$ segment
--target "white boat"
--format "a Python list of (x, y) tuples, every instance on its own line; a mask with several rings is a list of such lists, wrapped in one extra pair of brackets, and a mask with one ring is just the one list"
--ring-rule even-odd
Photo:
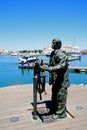
[(17, 52), (13, 52), (12, 54), (11, 52), (11, 56), (17, 56), (19, 54)]
[(71, 52), (66, 55), (68, 55), (68, 59), (69, 61), (76, 60), (80, 60), (81, 58), (81, 53), (79, 52)]
[(81, 57), (73, 56), (68, 56), (68, 61), (70, 61), (79, 60), (80, 58)]
[(36, 60), (36, 56), (22, 56), (24, 57), (20, 57), (18, 60), (18, 63), (22, 63), (35, 62)]
[(21, 67), (34, 67), (35, 61), (39, 59), (36, 55), (25, 55), (21, 57), (18, 59), (18, 66)]

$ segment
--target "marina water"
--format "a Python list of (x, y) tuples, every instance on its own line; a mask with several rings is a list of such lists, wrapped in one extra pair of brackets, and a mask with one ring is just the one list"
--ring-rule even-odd
[[(6, 87), (19, 84), (32, 84), (33, 82), (33, 69), (22, 69), (18, 67), (18, 60), (19, 56), (4, 55), (0, 55), (0, 88), (2, 87)], [(69, 72), (69, 79), (71, 84), (87, 84), (87, 73), (77, 73)], [(80, 59), (80, 60), (71, 61), (70, 60), (69, 65), (76, 66), (87, 66), (87, 55), (82, 55)], [(49, 61), (49, 57), (43, 56), (39, 56), (40, 61), (42, 58), (45, 61)], [(45, 72), (48, 76), (47, 76), (46, 81), (48, 84), (49, 80), (49, 73), (47, 72)]]

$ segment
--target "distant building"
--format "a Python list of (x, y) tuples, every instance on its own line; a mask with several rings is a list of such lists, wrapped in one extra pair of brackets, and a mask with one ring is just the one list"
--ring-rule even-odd
[[(80, 53), (82, 51), (78, 48), (80, 47), (68, 45), (66, 46), (62, 46), (62, 48), (61, 49), (67, 53)], [(43, 49), (42, 53), (46, 55), (50, 55), (51, 51), (52, 53), (52, 48), (50, 47), (46, 47), (48, 48)]]
[(46, 47), (48, 48), (43, 49), (42, 53), (45, 55), (50, 55), (51, 51), (52, 53), (52, 48), (50, 47)]
[(64, 51), (67, 53), (80, 53), (81, 51), (79, 47), (75, 46), (67, 45), (68, 46), (63, 46), (62, 49)]
[(4, 50), (0, 50), (0, 54), (3, 55), (5, 55), (13, 53), (15, 51)]

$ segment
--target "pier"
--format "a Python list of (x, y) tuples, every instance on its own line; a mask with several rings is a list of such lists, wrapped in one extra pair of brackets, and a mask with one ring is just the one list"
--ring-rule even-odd
[[(87, 67), (79, 66), (69, 66), (69, 69), (70, 71), (82, 73), (83, 71), (83, 73), (87, 73)], [(34, 63), (32, 66), (28, 66), (28, 64), (24, 64), (23, 67), (20, 63), (18, 66), (20, 68), (25, 68), (29, 69), (34, 68)], [(45, 65), (49, 63), (44, 63)]]
[[(67, 107), (67, 118), (65, 119), (61, 119), (54, 121), (48, 120), (50, 121), (42, 122), (39, 118), (36, 120), (35, 121), (32, 117), (33, 106), (31, 104), (33, 100), (33, 86), (32, 84), (29, 84), (25, 85), (16, 85), (4, 88), (0, 88), (0, 130), (45, 130), (43, 129), (48, 130), (87, 130), (87, 90), (87, 85), (82, 85), (84, 84), (79, 85), (71, 84), (72, 85), (68, 88)], [(51, 85), (50, 87), (47, 83), (46, 86), (47, 95), (42, 94), (43, 98), (43, 102), (44, 101), (50, 100), (51, 94)], [(41, 111), (45, 109), (45, 105), (43, 104), (41, 104), (37, 106), (38, 111)], [(40, 103), (39, 94), (38, 96), (38, 100)]]
[(87, 67), (77, 66), (69, 66), (69, 70), (71, 70), (75, 72), (83, 72), (87, 73)]

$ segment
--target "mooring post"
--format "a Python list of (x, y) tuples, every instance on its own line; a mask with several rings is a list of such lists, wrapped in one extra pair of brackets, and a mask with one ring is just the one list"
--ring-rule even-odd
[(33, 119), (35, 119), (36, 121), (37, 117), (37, 76), (34, 76), (33, 81)]

